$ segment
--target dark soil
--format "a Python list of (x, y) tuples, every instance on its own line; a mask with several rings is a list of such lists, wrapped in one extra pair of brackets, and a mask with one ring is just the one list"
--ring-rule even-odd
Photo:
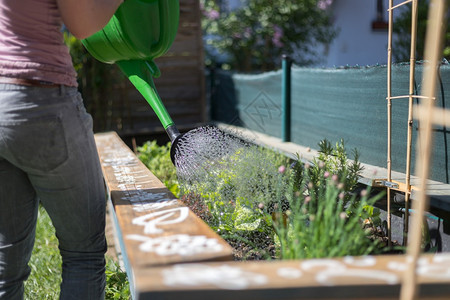
[[(256, 260), (279, 259), (279, 258), (276, 254), (276, 248), (272, 238), (265, 236), (259, 232), (252, 232), (252, 236), (235, 238), (224, 236), (222, 236), (233, 249), (233, 257), (235, 261)], [(405, 251), (397, 241), (391, 241), (391, 247), (388, 249), (388, 238), (385, 233), (381, 228), (373, 226), (370, 222), (366, 222), (364, 226), (369, 232), (369, 238), (372, 240), (377, 240), (379, 244), (378, 249), (384, 249), (379, 253), (373, 253), (376, 254), (400, 254)], [(198, 195), (184, 195), (179, 199), (188, 207), (200, 218), (207, 223), (211, 215), (209, 209), (200, 198)]]
[(233, 256), (234, 260), (238, 261), (247, 260), (260, 260), (277, 259), (276, 252), (276, 248), (274, 243), (271, 238), (257, 232), (252, 235), (251, 240), (256, 242), (247, 243), (241, 239), (224, 238), (233, 249)]
[(378, 227), (374, 227), (371, 223), (367, 222), (364, 226), (364, 230), (365, 229), (369, 231), (369, 238), (374, 241), (378, 241), (379, 245), (378, 249), (382, 249), (382, 253), (374, 253), (377, 254), (399, 254), (404, 253), (404, 250), (399, 242), (394, 240), (391, 241), (391, 246), (389, 249), (388, 244), (389, 244), (387, 235), (386, 234), (382, 229)]

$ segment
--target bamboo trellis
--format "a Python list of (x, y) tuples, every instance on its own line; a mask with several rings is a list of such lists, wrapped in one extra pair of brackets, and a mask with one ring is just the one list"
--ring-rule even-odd
[[(391, 242), (391, 199), (390, 190), (395, 185), (391, 178), (391, 112), (393, 99), (405, 98), (409, 99), (408, 114), (408, 119), (406, 175), (404, 188), (405, 202), (404, 246), (407, 244), (408, 268), (405, 272), (401, 292), (401, 300), (414, 299), (418, 293), (416, 268), (421, 249), (421, 232), (424, 212), (428, 208), (429, 200), (427, 196), (427, 181), (430, 171), (433, 134), (432, 125), (450, 125), (450, 111), (435, 107), (435, 98), (438, 70), (442, 54), (443, 38), (446, 14), (446, 0), (430, 0), (428, 22), (426, 35), (424, 81), (422, 96), (414, 96), (415, 56), (417, 29), (417, 14), (418, 0), (407, 0), (393, 7), (393, 0), (389, 0), (388, 70), (387, 81), (388, 129), (387, 177), (388, 227), (389, 246)], [(409, 95), (392, 97), (391, 90), (393, 10), (408, 3), (412, 4), (410, 62)], [(420, 120), (421, 127), (416, 149), (420, 153), (416, 157), (416, 169), (420, 184), (419, 195), (418, 199), (412, 203), (414, 213), (411, 217), (411, 225), (410, 240), (408, 241), (408, 231), (411, 188), (410, 180), (411, 173), (412, 127), (414, 119)], [(421, 99), (420, 104), (414, 106), (413, 102), (414, 98)]]
[[(393, 0), (389, 0), (389, 7), (388, 11), (389, 15), (388, 40), (387, 91), (388, 134), (387, 151), (387, 180), (386, 184), (387, 190), (387, 220), (388, 242), (391, 247), (391, 188), (397, 188), (401, 185), (392, 181), (391, 173), (392, 173), (391, 155), (392, 125), (392, 100), (397, 99), (408, 99), (408, 108), (406, 160), (405, 183), (403, 188), (399, 188), (405, 193), (405, 214), (403, 240), (403, 245), (407, 245), (407, 240), (409, 220), (409, 213), (411, 189), (411, 163), (412, 141), (413, 117), (413, 99), (421, 96), (414, 95), (414, 91), (416, 54), (417, 20), (417, 14), (418, 0), (408, 0), (393, 6)], [(392, 84), (391, 80), (392, 70), (392, 35), (394, 22), (393, 21), (393, 10), (409, 3), (412, 3), (411, 22), (410, 60), (409, 91), (408, 95), (396, 96), (392, 96)]]

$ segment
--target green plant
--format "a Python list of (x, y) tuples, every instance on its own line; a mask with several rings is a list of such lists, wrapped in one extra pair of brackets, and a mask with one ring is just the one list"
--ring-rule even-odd
[(381, 227), (380, 210), (370, 204), (366, 204), (361, 211), (359, 201), (353, 201), (354, 196), (352, 193), (358, 185), (358, 179), (363, 168), (359, 160), (359, 154), (356, 148), (352, 150), (353, 155), (352, 159), (349, 158), (346, 150), (345, 143), (342, 139), (333, 146), (326, 138), (319, 142), (319, 155), (313, 160), (313, 164), (307, 168), (310, 180), (313, 187), (308, 190), (308, 193), (312, 193), (319, 194), (321, 189), (326, 189), (327, 181), (322, 180), (325, 178), (330, 178), (335, 182), (339, 182), (339, 187), (342, 191), (341, 197), (348, 215), (352, 215), (356, 213), (359, 218), (368, 222), (374, 227)]
[(141, 146), (137, 148), (138, 153), (137, 155), (140, 160), (150, 169), (155, 176), (163, 182), (166, 186), (176, 197), (180, 197), (178, 182), (176, 173), (176, 169), (173, 164), (170, 157), (170, 149), (171, 145), (169, 142), (165, 145), (158, 145), (156, 141), (148, 141)]
[(290, 206), (289, 210), (285, 211), (286, 220), (273, 222), (279, 242), (279, 254), (282, 259), (299, 259), (333, 257), (352, 255), (365, 255), (373, 253), (378, 249), (378, 242), (370, 239), (368, 231), (363, 227), (362, 216), (368, 213), (366, 209), (374, 204), (382, 195), (380, 194), (372, 198), (368, 198), (369, 194), (365, 189), (360, 198), (354, 194), (347, 203), (353, 208), (350, 213), (345, 206), (343, 196), (345, 192), (340, 183), (332, 178), (321, 177), (320, 188), (317, 193), (306, 190), (311, 188), (309, 178), (305, 176), (305, 190), (301, 193), (290, 194), (289, 200)]
[[(347, 203), (352, 197), (350, 192), (354, 190), (357, 185), (360, 174), (363, 168), (359, 160), (359, 153), (355, 148), (353, 151), (353, 160), (349, 159), (345, 146), (344, 139), (336, 143), (333, 148), (332, 144), (326, 139), (319, 142), (319, 154), (313, 161), (312, 165), (307, 164), (306, 167), (308, 169), (309, 185), (311, 186), (306, 192), (310, 194), (319, 194), (321, 190), (326, 188), (326, 184), (327, 182), (322, 179), (331, 177), (335, 182), (339, 181), (340, 188), (343, 191), (342, 198), (345, 207)], [(375, 214), (377, 210), (372, 209)]]
[(313, 161), (309, 171), (311, 177), (311, 181), (315, 184), (318, 185), (321, 176), (333, 176), (342, 182), (344, 191), (347, 193), (356, 187), (360, 174), (363, 169), (359, 160), (359, 154), (357, 150), (353, 149), (353, 157), (352, 161), (348, 156), (344, 140), (341, 139), (339, 143), (338, 141), (333, 148), (332, 144), (326, 138), (318, 143), (319, 148), (318, 155)]
[(126, 274), (114, 260), (107, 258), (106, 272), (105, 270), (106, 278), (105, 299), (112, 300), (126, 300), (131, 299), (128, 279)]
[(57, 299), (59, 295), (61, 279), (61, 259), (58, 248), (58, 242), (55, 234), (55, 230), (48, 215), (42, 206), (40, 206), (37, 222), (36, 235), (35, 243), (29, 265), (32, 271), (25, 284), (25, 299)]
[[(250, 0), (240, 7), (231, 11), (221, 8), (220, 1), (210, 0), (201, 0), (204, 15), (202, 26), (206, 36), (207, 50), (212, 48), (224, 54), (232, 68), (239, 71), (263, 71), (272, 70), (281, 66), (280, 59), (282, 54), (290, 55), (297, 64), (306, 65), (318, 61), (312, 46), (319, 44), (328, 45), (337, 34), (332, 27), (330, 17), (326, 8), (332, 1), (302, 0), (293, 1), (283, 0)], [(208, 57), (213, 63), (217, 58), (211, 50)]]
[(289, 165), (290, 161), (287, 157), (271, 150), (253, 145), (240, 148), (232, 155), (222, 158), (201, 182), (180, 183), (182, 193), (191, 196), (197, 194), (196, 201), (205, 203), (208, 209), (208, 213), (204, 219), (212, 229), (216, 231), (230, 243), (250, 246), (248, 254), (243, 254), (244, 258), (248, 258), (258, 252), (257, 257), (264, 258), (270, 254), (263, 249), (269, 244), (273, 242), (273, 230), (270, 218), (259, 208), (274, 206), (276, 194), (273, 183), (277, 181), (279, 172), (278, 165)]

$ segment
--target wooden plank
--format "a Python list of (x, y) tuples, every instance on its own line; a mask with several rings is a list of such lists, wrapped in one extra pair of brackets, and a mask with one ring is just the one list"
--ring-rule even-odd
[[(188, 56), (183, 56), (182, 58), (178, 59), (169, 60), (163, 64), (157, 64), (159, 65), (161, 70), (161, 74), (167, 75), (166, 74), (166, 73), (173, 72), (181, 72), (186, 75), (191, 74), (197, 74), (193, 76), (199, 76), (198, 72), (204, 72), (198, 68), (198, 62), (195, 58)], [(185, 69), (189, 68), (192, 70), (196, 70), (196, 72), (190, 72)], [(191, 59), (190, 61), (188, 60)]]
[[(142, 269), (136, 272), (137, 277), (136, 284), (140, 292), (138, 299), (278, 299), (398, 299), (403, 273), (407, 266), (407, 257), (403, 255), (386, 255), (384, 256), (348, 257), (332, 259), (322, 259), (283, 261), (225, 262), (219, 263), (177, 264), (169, 266)], [(450, 299), (450, 253), (432, 255), (424, 255), (419, 259), (418, 278), (421, 289), (420, 299)]]
[(153, 175), (115, 133), (102, 133), (95, 136), (100, 159), (106, 184), (114, 207), (124, 246), (124, 251), (128, 263), (134, 272), (142, 268), (154, 265), (199, 261), (232, 259), (232, 250), (230, 246), (169, 192), (165, 186)]
[[(155, 79), (155, 84), (167, 85), (174, 84), (172, 85), (178, 84), (185, 87), (185, 88), (189, 88), (195, 90), (200, 90), (200, 88), (196, 85), (199, 79), (199, 78), (196, 74), (192, 74), (192, 76), (188, 77), (181, 73), (181, 77), (177, 72), (171, 72), (170, 71), (170, 76), (166, 76)], [(167, 71), (166, 74), (169, 74)]]

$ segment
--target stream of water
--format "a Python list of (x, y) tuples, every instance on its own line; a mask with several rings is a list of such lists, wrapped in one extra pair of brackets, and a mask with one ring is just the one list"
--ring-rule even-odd
[(218, 168), (225, 168), (224, 164), (230, 156), (234, 155), (240, 149), (244, 148), (246, 144), (240, 139), (224, 132), (216, 127), (210, 126), (206, 126), (197, 128), (186, 133), (178, 143), (175, 155), (175, 163), (178, 177), (180, 181), (189, 184), (206, 180), (212, 179), (207, 177), (216, 172)]

